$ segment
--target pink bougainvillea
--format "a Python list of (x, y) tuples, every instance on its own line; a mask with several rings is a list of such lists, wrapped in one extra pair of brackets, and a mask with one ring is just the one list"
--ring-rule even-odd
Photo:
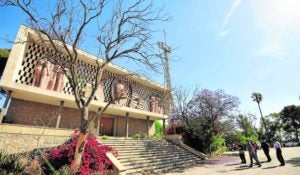
[[(87, 138), (82, 158), (82, 164), (78, 172), (82, 175), (89, 175), (96, 172), (101, 174), (104, 173), (111, 168), (112, 162), (106, 157), (106, 152), (110, 151), (116, 156), (118, 155), (116, 150), (111, 147), (107, 145), (102, 145), (93, 134), (89, 133), (87, 136)], [(75, 130), (72, 134), (70, 139), (63, 145), (53, 149), (49, 149), (45, 151), (46, 158), (55, 169), (59, 169), (61, 167), (65, 165), (71, 165), (74, 160), (74, 156), (76, 144), (77, 144), (79, 135), (79, 131)]]

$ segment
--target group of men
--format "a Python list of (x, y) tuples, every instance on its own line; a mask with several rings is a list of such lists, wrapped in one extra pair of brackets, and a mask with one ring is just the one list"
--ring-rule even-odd
[[(249, 153), (250, 159), (250, 163), (249, 167), (252, 167), (253, 165), (253, 158), (258, 166), (259, 167), (261, 167), (261, 164), (257, 156), (257, 151), (258, 147), (256, 143), (254, 141), (250, 140), (249, 139), (247, 145), (246, 143), (246, 148)], [(285, 164), (284, 158), (283, 158), (282, 154), (281, 145), (278, 141), (278, 140), (274, 138), (273, 141), (273, 145), (276, 151), (276, 155), (279, 162), (280, 162), (280, 166), (284, 166)], [(271, 162), (272, 160), (269, 153), (270, 151), (270, 146), (267, 142), (265, 138), (261, 143), (261, 147), (263, 150), (268, 160), (267, 161), (267, 162)], [(245, 150), (242, 145), (238, 145), (239, 152), (239, 156), (240, 156), (242, 162), (240, 162), (244, 164), (246, 163), (245, 154)]]

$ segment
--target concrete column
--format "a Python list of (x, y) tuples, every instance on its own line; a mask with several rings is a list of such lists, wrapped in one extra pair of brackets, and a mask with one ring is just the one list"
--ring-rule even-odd
[(147, 137), (151, 137), (150, 136), (149, 128), (150, 124), (149, 122), (151, 122), (149, 120), (149, 116), (147, 116)]
[(127, 111), (126, 116), (126, 129), (125, 134), (126, 132), (126, 138), (128, 138), (129, 128), (129, 114)]
[(167, 119), (163, 119), (163, 134), (165, 134), (165, 120)]
[(56, 128), (59, 128), (60, 123), (61, 119), (61, 117), (63, 109), (64, 101), (60, 101), (60, 105), (58, 111), (57, 117)]
[(116, 120), (116, 136), (120, 136), (119, 123), (119, 119), (121, 118), (117, 117)]
[(99, 135), (100, 129), (101, 118), (100, 113), (102, 109), (103, 108), (98, 108), (97, 119), (98, 119), (97, 122), (97, 132), (96, 130), (97, 135)]
[(2, 108), (0, 115), (0, 125), (2, 123), (4, 116), (6, 113), (8, 106), (9, 100), (11, 99), (11, 95), (12, 91), (9, 90), (8, 92)]
[(115, 116), (113, 118), (113, 136), (118, 136), (118, 118), (119, 117)]

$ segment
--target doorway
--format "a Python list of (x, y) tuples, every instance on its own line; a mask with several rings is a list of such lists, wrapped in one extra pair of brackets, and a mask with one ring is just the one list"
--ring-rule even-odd
[(112, 118), (102, 117), (100, 123), (100, 128), (99, 135), (102, 135), (113, 136), (114, 120), (114, 118)]

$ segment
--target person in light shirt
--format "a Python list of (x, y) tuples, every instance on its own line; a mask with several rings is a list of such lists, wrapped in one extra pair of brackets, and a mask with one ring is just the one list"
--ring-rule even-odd
[(283, 157), (282, 154), (281, 145), (277, 140), (275, 137), (273, 140), (274, 143), (273, 144), (276, 151), (276, 155), (279, 162), (281, 163), (280, 166), (285, 166), (285, 162)]

